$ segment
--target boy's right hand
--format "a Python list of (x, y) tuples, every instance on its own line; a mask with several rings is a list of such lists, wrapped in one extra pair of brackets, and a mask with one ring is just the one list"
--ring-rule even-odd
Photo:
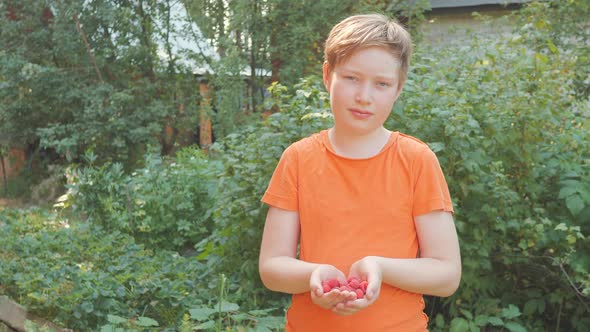
[(310, 277), (310, 289), (312, 302), (321, 307), (330, 310), (340, 303), (356, 299), (356, 293), (345, 291), (340, 291), (336, 289), (324, 294), (322, 283), (323, 280), (336, 279), (342, 283), (346, 283), (346, 277), (343, 272), (342, 272), (332, 265), (319, 265), (312, 273)]

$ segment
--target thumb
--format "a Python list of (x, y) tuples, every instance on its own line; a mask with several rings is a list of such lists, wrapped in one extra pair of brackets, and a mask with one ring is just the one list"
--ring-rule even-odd
[(368, 300), (374, 300), (372, 299), (376, 296), (377, 290), (374, 288), (376, 287), (368, 287), (365, 296), (366, 296)]
[(315, 287), (315, 293), (318, 297), (323, 295), (323, 290), (319, 287)]

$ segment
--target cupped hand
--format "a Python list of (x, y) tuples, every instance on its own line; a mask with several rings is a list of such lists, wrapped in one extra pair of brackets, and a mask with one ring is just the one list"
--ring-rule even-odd
[(312, 273), (310, 277), (310, 286), (312, 302), (325, 309), (333, 310), (338, 305), (349, 301), (356, 298), (356, 294), (346, 291), (341, 291), (337, 289), (334, 289), (327, 293), (324, 293), (322, 285), (322, 281), (332, 279), (336, 279), (341, 283), (345, 283), (346, 279), (345, 274), (332, 265), (319, 265)]
[(368, 283), (365, 295), (363, 298), (344, 301), (333, 307), (332, 311), (337, 314), (342, 315), (351, 315), (366, 308), (376, 301), (380, 293), (382, 281), (382, 272), (376, 257), (368, 256), (359, 260), (352, 265), (350, 269), (349, 277), (355, 277), (362, 280), (367, 280)]

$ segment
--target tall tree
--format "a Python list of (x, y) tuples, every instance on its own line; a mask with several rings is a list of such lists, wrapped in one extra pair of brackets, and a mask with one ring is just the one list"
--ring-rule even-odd
[[(248, 68), (250, 109), (256, 109), (257, 101), (261, 96), (263, 82), (278, 81), (288, 85), (293, 84), (306, 75), (320, 73), (323, 54), (323, 43), (332, 26), (338, 21), (348, 15), (357, 13), (378, 12), (388, 13), (399, 18), (413, 30), (424, 18), (422, 14), (429, 6), (429, 2), (425, 0), (410, 1), (388, 0), (365, 0), (361, 1), (345, 0), (303, 0), (299, 1), (279, 0), (204, 0), (197, 2), (185, 2), (207, 38), (213, 43), (218, 50), (226, 50), (232, 47), (236, 48), (244, 68)], [(228, 54), (220, 52), (222, 58)]]
[(196, 113), (198, 101), (197, 86), (190, 67), (178, 60), (179, 54), (173, 54), (172, 36), (179, 33), (177, 26), (170, 24), (173, 1), (140, 0), (136, 1), (118, 0), (76, 1), (56, 0), (40, 2), (31, 0), (0, 2), (0, 13), (9, 19), (0, 19), (0, 98), (4, 101), (0, 106), (0, 130), (8, 134), (11, 145), (27, 145), (40, 146), (53, 149), (70, 160), (78, 160), (86, 149), (92, 149), (102, 161), (114, 160), (127, 162), (131, 166), (147, 145), (159, 146), (165, 141), (171, 144), (170, 139), (162, 140), (163, 129), (167, 124), (173, 127), (196, 126), (197, 117), (189, 112)]

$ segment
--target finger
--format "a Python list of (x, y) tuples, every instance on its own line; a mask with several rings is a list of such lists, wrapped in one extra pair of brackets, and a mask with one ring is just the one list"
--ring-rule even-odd
[(358, 310), (353, 308), (349, 308), (345, 305), (342, 303), (340, 303), (332, 309), (333, 312), (339, 315), (346, 316), (351, 315), (357, 312), (358, 312)]
[(370, 302), (365, 299), (359, 299), (355, 300), (346, 302), (346, 307), (349, 308), (356, 310), (361, 310), (369, 306), (370, 304)]
[(342, 303), (338, 303), (337, 305), (332, 308), (332, 311), (337, 314), (340, 315), (349, 315), (353, 313), (350, 309), (346, 308), (346, 306)]
[(356, 299), (356, 294), (349, 292), (344, 291), (340, 293), (335, 302), (333, 302), (333, 306), (336, 308), (345, 308), (350, 307), (349, 303), (354, 302)]
[(321, 297), (323, 295), (324, 295), (323, 289), (320, 287), (316, 287), (315, 290), (315, 292), (314, 292), (316, 296)]
[(331, 291), (327, 293), (326, 293), (321, 296), (316, 296), (314, 301), (324, 307), (331, 308), (342, 301), (341, 296), (337, 291)]

